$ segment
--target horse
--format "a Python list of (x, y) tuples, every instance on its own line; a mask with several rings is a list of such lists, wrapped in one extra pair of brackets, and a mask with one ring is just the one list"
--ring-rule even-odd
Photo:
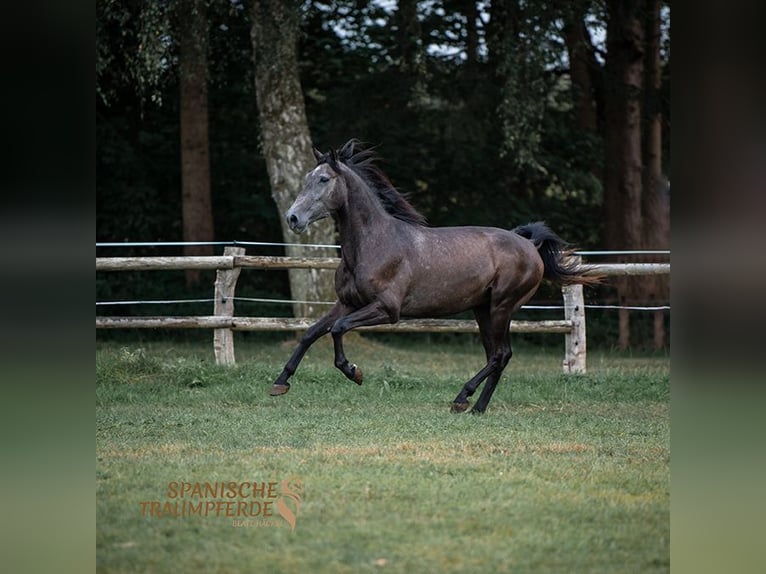
[(510, 323), (512, 315), (534, 295), (543, 278), (562, 284), (594, 284), (599, 277), (585, 276), (583, 270), (568, 260), (569, 246), (542, 222), (530, 223), (511, 230), (476, 226), (430, 227), (425, 219), (393, 185), (376, 163), (380, 157), (353, 138), (338, 149), (324, 153), (312, 148), (318, 165), (305, 176), (304, 187), (284, 216), (290, 229), (299, 235), (313, 222), (328, 217), (334, 217), (340, 232), (341, 258), (335, 276), (336, 304), (307, 330), (270, 390), (272, 396), (284, 395), (290, 388), (289, 380), (312, 343), (329, 332), (333, 340), (335, 366), (349, 379), (360, 385), (364, 382), (361, 368), (347, 359), (343, 344), (343, 334), (358, 327), (397, 323), (400, 319), (445, 316), (471, 310), (478, 325), (486, 357), (486, 365), (466, 382), (451, 404), (451, 411), (457, 413), (467, 411), (470, 399), (482, 382), (487, 381), (471, 413), (484, 413), (501, 376), (511, 358)]

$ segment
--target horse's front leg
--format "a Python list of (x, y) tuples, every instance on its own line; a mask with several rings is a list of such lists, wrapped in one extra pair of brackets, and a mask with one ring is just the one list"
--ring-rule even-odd
[(360, 385), (363, 381), (362, 370), (356, 365), (349, 362), (345, 355), (342, 339), (344, 334), (350, 330), (358, 327), (376, 325), (387, 323), (394, 323), (398, 321), (398, 311), (392, 311), (391, 306), (387, 306), (378, 301), (359, 309), (337, 320), (330, 330), (333, 338), (335, 357), (335, 365), (346, 377)]
[(287, 381), (293, 375), (302, 359), (309, 348), (314, 342), (329, 332), (334, 323), (342, 316), (346, 308), (338, 302), (330, 311), (309, 328), (301, 339), (297, 347), (283, 369), (281, 373), (272, 386), (269, 395), (276, 396), (287, 393), (290, 389), (290, 385)]

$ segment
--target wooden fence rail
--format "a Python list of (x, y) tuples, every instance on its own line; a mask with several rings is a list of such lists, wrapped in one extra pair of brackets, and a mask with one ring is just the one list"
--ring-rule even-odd
[[(167, 316), (115, 317), (96, 316), (96, 327), (102, 329), (143, 328), (227, 329), (238, 331), (300, 331), (308, 329), (316, 320), (305, 318), (238, 317), (211, 315), (207, 316)], [(474, 320), (446, 319), (414, 319), (402, 320), (395, 324), (388, 324), (366, 327), (360, 327), (354, 330), (382, 332), (445, 332), (478, 333), (478, 326)], [(530, 333), (567, 333), (572, 331), (572, 320), (543, 320), (541, 321), (511, 321), (511, 331)]]
[[(147, 328), (214, 329), (214, 351), (217, 364), (235, 364), (233, 331), (304, 331), (313, 323), (313, 319), (301, 318), (240, 317), (234, 315), (234, 298), (237, 280), (242, 269), (281, 270), (294, 268), (307, 269), (335, 269), (339, 263), (339, 258), (252, 256), (246, 255), (243, 247), (225, 247), (224, 256), (121, 257), (96, 258), (96, 271), (205, 270), (216, 269), (214, 316), (161, 316), (127, 317), (96, 316), (96, 329)], [(511, 321), (511, 332), (544, 333), (563, 333), (565, 337), (565, 354), (562, 367), (565, 373), (584, 373), (586, 369), (586, 335), (583, 290), (581, 284), (562, 287), (564, 320)], [(396, 324), (360, 328), (360, 330), (383, 332), (451, 332), (478, 333), (478, 328), (474, 320), (442, 319), (403, 320)], [(586, 274), (614, 276), (669, 274), (670, 263), (586, 264)]]
[[(326, 257), (289, 257), (267, 256), (225, 255), (223, 256), (183, 256), (161, 257), (104, 257), (96, 258), (96, 271), (177, 270), (195, 269), (202, 270), (221, 270), (237, 268), (251, 268), (265, 270), (308, 269), (336, 269), (341, 259)], [(608, 276), (656, 275), (670, 273), (670, 263), (623, 263), (621, 264), (596, 264), (584, 265), (587, 274), (594, 274)], [(245, 249), (228, 247), (225, 249)]]

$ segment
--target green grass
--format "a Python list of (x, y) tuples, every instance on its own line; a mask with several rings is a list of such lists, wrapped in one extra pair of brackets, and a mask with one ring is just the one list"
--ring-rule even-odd
[[(215, 367), (209, 345), (97, 345), (97, 567), (100, 572), (625, 572), (667, 572), (669, 568), (669, 358), (661, 356), (633, 357), (591, 353), (587, 376), (560, 375), (561, 350), (518, 349), (484, 416), (451, 415), (448, 405), (468, 377), (481, 367), (481, 349), (475, 345), (384, 345), (356, 337), (347, 343), (348, 358), (364, 368), (365, 384), (358, 388), (333, 368), (330, 345), (318, 343), (301, 365), (288, 395), (269, 398), (268, 388), (292, 350), (292, 344), (238, 341), (236, 368)], [(166, 501), (168, 482), (279, 482), (294, 475), (305, 484), (296, 527), (237, 527), (226, 516), (142, 517), (140, 501)]]

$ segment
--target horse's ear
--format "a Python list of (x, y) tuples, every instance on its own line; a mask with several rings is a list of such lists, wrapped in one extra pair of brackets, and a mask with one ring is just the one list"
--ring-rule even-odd
[(315, 158), (318, 162), (321, 161), (324, 156), (317, 148), (312, 146), (312, 151)]

